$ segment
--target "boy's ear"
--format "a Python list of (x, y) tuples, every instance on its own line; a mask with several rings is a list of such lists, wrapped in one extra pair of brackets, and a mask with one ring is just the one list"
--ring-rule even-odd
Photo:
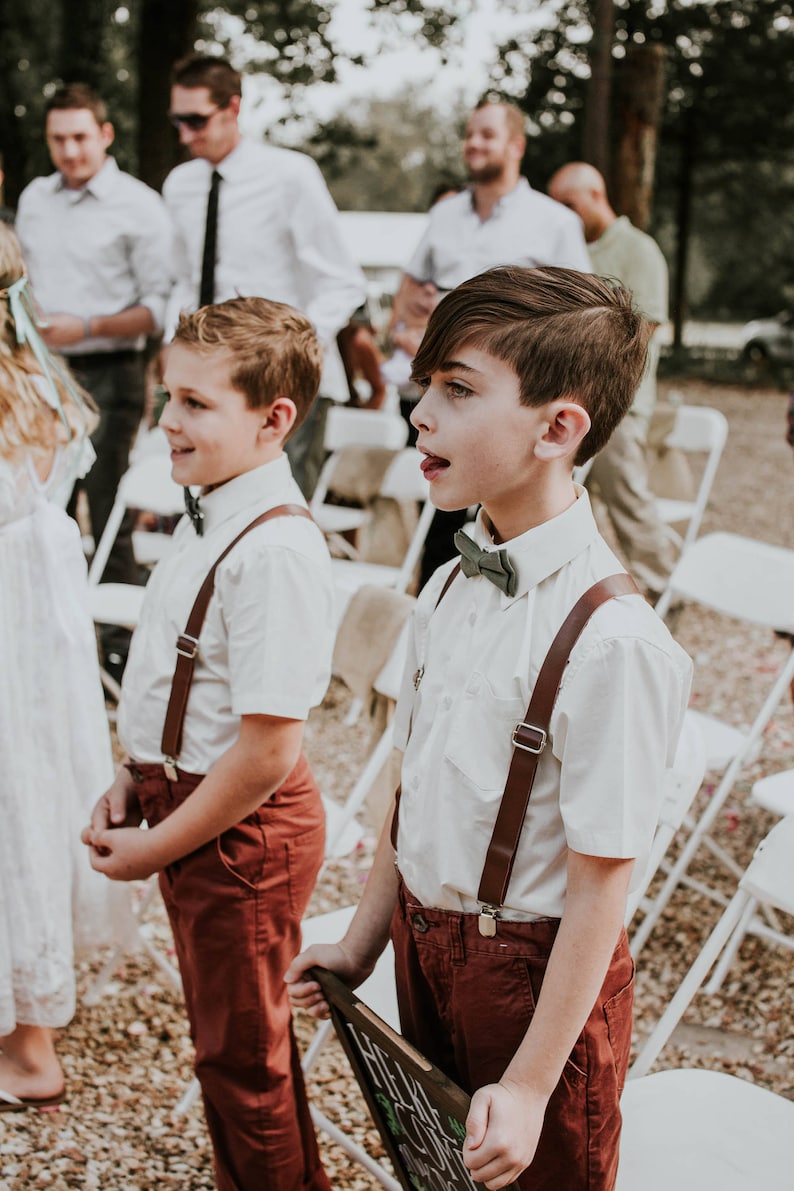
[(547, 428), (536, 444), (535, 456), (545, 462), (574, 456), (582, 440), (589, 430), (591, 425), (590, 416), (581, 404), (563, 399), (549, 402)]
[(294, 401), (290, 398), (279, 396), (267, 407), (262, 411), (263, 415), (259, 433), (264, 440), (270, 442), (282, 442), (291, 431), (297, 416), (297, 408)]

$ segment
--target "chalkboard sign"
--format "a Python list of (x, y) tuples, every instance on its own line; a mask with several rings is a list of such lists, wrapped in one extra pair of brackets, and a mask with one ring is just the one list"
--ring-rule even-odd
[[(483, 1186), (474, 1182), (463, 1161), (462, 1148), (466, 1134), (465, 1123), (471, 1098), (400, 1036), (330, 972), (315, 967), (310, 974), (320, 983), (330, 1007), (333, 1022), (404, 1191), (472, 1191)], [(517, 1191), (513, 1183), (505, 1191)]]

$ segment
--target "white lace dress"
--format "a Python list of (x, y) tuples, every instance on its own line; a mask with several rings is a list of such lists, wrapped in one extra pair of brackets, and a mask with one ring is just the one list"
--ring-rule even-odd
[(13, 467), (0, 459), (0, 1038), (19, 1024), (60, 1027), (68, 1023), (75, 1009), (74, 949), (110, 941), (129, 904), (128, 892), (92, 870), (79, 836), (95, 801), (114, 779), (109, 734), (98, 668), (94, 628), (87, 611), (86, 570), (78, 527), (63, 508), (75, 475), (85, 473), (93, 455), (89, 442), (76, 440), (58, 454), (46, 484), (39, 481), (29, 458)]

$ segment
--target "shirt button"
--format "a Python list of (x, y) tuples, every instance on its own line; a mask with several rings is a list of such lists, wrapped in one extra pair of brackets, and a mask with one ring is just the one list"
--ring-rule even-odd
[(475, 609), (472, 609), (469, 614), (468, 618), (468, 622), (472, 625), (476, 623), (477, 617), (477, 613)]
[(452, 700), (450, 696), (445, 696), (442, 701), (442, 706), (445, 710), (449, 710), (452, 704)]

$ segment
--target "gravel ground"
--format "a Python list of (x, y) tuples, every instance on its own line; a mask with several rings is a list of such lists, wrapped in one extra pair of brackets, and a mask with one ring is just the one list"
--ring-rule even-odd
[[(191, 1077), (191, 1050), (178, 992), (143, 953), (127, 957), (96, 1006), (81, 1008), (58, 1042), (70, 1090), (67, 1103), (56, 1113), (5, 1114), (0, 1121), (0, 1190), (15, 1191), (31, 1188), (149, 1191), (155, 1188), (195, 1191), (213, 1188), (209, 1147), (199, 1106), (175, 1121), (171, 1110)], [(794, 1099), (794, 999), (791, 995), (791, 953), (748, 939), (719, 997), (698, 996), (662, 1055), (658, 1066), (696, 1065), (732, 1072)], [(707, 386), (699, 383), (666, 382), (662, 387), (682, 390), (686, 401), (717, 406), (728, 416), (731, 431), (702, 531), (725, 528), (794, 548), (794, 523), (780, 511), (794, 507), (794, 462), (784, 441), (785, 397), (770, 390)], [(674, 632), (697, 662), (693, 703), (739, 726), (749, 722), (788, 646), (765, 631), (737, 625), (715, 615), (684, 608)], [(637, 1039), (642, 1038), (664, 1008), (719, 914), (714, 904), (684, 889), (675, 896), (641, 956), (637, 987)], [(786, 701), (768, 727), (760, 760), (746, 770), (720, 818), (716, 837), (743, 867), (773, 819), (746, 800), (750, 785), (758, 776), (794, 766), (794, 713)], [(366, 721), (352, 731), (341, 724), (348, 697), (337, 681), (307, 727), (307, 750), (326, 793), (340, 797), (363, 761), (368, 737)], [(339, 1120), (377, 1155), (380, 1146), (340, 1050), (332, 1044), (318, 1066), (313, 1088), (336, 1101)], [(355, 901), (371, 858), (375, 834), (369, 829), (354, 855), (328, 868), (314, 896), (313, 913)], [(335, 1146), (320, 1140), (333, 1187), (356, 1191), (377, 1187), (375, 1181)], [(700, 852), (691, 872), (732, 893), (731, 881)], [(168, 929), (159, 906), (148, 915), (146, 931), (162, 952), (170, 949)], [(85, 994), (104, 957), (95, 955), (79, 969), (79, 991)], [(302, 1041), (312, 1033), (308, 1021), (297, 1020)], [(709, 779), (698, 799), (708, 798)]]

